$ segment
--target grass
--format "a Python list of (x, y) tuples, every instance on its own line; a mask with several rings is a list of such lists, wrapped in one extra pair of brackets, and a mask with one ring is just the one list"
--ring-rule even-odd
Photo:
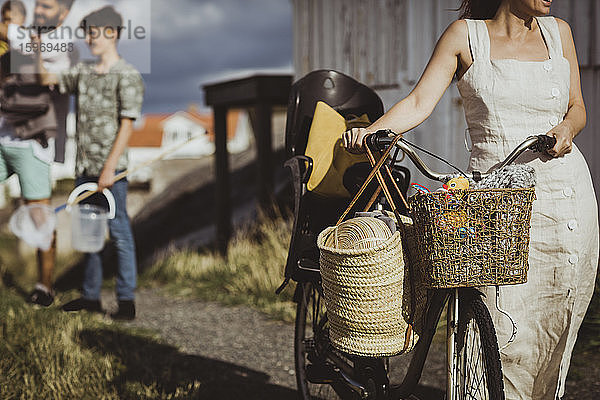
[[(88, 313), (63, 313), (58, 305), (74, 295), (73, 291), (59, 293), (55, 305), (44, 309), (25, 304), (24, 297), (37, 278), (35, 253), (19, 254), (18, 240), (8, 232), (0, 233), (0, 373), (0, 399), (40, 398), (49, 399), (160, 399), (217, 398), (279, 399), (293, 397), (293, 391), (268, 383), (269, 375), (218, 360), (182, 353), (150, 332), (114, 323), (102, 316)], [(181, 295), (192, 295), (229, 304), (248, 304), (279, 318), (289, 320), (294, 316), (290, 288), (279, 297), (273, 293), (283, 279), (283, 269), (291, 226), (281, 217), (273, 220), (263, 219), (257, 226), (247, 226), (239, 230), (231, 244), (229, 258), (225, 260), (212, 252), (179, 251), (157, 262), (142, 278), (142, 284), (164, 285), (169, 292)], [(73, 263), (75, 256), (67, 255), (57, 262), (56, 277)]]
[(186, 399), (280, 399), (293, 397), (293, 391), (268, 383), (269, 376), (263, 373), (218, 360), (180, 352), (177, 348), (165, 343), (151, 333), (107, 321), (102, 316), (86, 313), (64, 313), (55, 306), (43, 310), (26, 304), (15, 290), (0, 285), (0, 400), (17, 399), (163, 399), (167, 400)]
[(74, 186), (75, 180), (71, 178), (65, 178), (55, 182), (55, 186), (53, 188), (53, 195), (68, 195), (74, 189), (75, 185)]
[[(23, 291), (32, 289), (38, 278), (36, 255), (35, 251), (27, 252), (22, 253), (19, 249), (19, 239), (9, 233), (0, 233), (0, 275), (5, 282), (10, 286), (16, 287)], [(56, 260), (55, 271), (54, 275), (59, 276), (73, 265), (79, 259), (80, 255), (76, 253), (58, 253)]]
[[(292, 301), (293, 283), (278, 296), (275, 291), (283, 281), (283, 271), (286, 259), (291, 231), (291, 222), (280, 214), (273, 218), (261, 217), (252, 224), (245, 225), (238, 229), (230, 244), (228, 257), (224, 258), (214, 251), (208, 250), (180, 250), (168, 252), (140, 276), (140, 286), (162, 286), (172, 295), (187, 296), (229, 304), (243, 304), (251, 306), (274, 318), (286, 321), (293, 321), (296, 307)], [(19, 240), (7, 230), (0, 232), (0, 275), (5, 283), (23, 293), (30, 291), (37, 279), (36, 252), (19, 253)], [(58, 254), (54, 275), (58, 277), (75, 264), (80, 256), (78, 253)], [(58, 300), (70, 299), (75, 296), (72, 292), (58, 293)], [(114, 284), (112, 279), (105, 282), (104, 287), (110, 287)]]
[[(34, 254), (19, 256), (17, 239), (7, 233), (0, 233), (0, 393), (0, 399), (35, 398), (60, 399), (64, 398), (143, 399), (228, 398), (248, 398), (249, 393), (262, 393), (260, 398), (281, 398), (285, 395), (276, 388), (266, 386), (262, 375), (232, 364), (182, 353), (148, 332), (114, 324), (96, 315), (81, 313), (75, 315), (63, 313), (55, 306), (45, 309), (37, 309), (23, 303), (23, 287), (32, 286), (37, 276)], [(174, 251), (160, 259), (140, 277), (140, 286), (154, 285), (164, 287), (169, 294), (188, 296), (229, 304), (245, 304), (258, 309), (275, 318), (290, 321), (294, 318), (294, 304), (291, 300), (293, 284), (278, 296), (273, 293), (283, 280), (283, 272), (291, 229), (289, 221), (280, 216), (273, 219), (260, 218), (257, 223), (240, 228), (231, 242), (227, 260), (210, 250), (196, 251), (192, 250)], [(576, 385), (590, 386), (590, 366), (597, 365), (600, 346), (600, 295), (597, 284), (596, 292), (580, 333), (568, 379)], [(57, 263), (57, 277), (70, 264), (68, 255)], [(59, 297), (70, 297), (71, 293), (60, 293)]]
[(217, 301), (227, 304), (247, 304), (275, 318), (293, 322), (295, 307), (291, 300), (293, 284), (277, 296), (274, 292), (283, 280), (283, 269), (287, 255), (291, 229), (290, 222), (281, 216), (272, 219), (262, 218), (254, 225), (247, 225), (238, 230), (230, 244), (228, 255), (226, 259), (212, 251), (179, 251), (166, 255), (155, 263), (142, 277), (144, 283), (164, 285), (172, 294), (197, 297), (206, 300)]
[(24, 303), (23, 299), (13, 290), (0, 286), (0, 366), (0, 399), (34, 398), (55, 399), (75, 398), (80, 399), (166, 399), (191, 398), (200, 386), (200, 382), (179, 363), (184, 356), (173, 347), (162, 343), (148, 332), (124, 328), (104, 321), (102, 317), (85, 313), (67, 314), (54, 307), (47, 309), (35, 308)]

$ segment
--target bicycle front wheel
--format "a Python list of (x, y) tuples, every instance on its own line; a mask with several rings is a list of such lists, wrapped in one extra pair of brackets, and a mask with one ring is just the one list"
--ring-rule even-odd
[(490, 314), (479, 294), (474, 289), (463, 290), (464, 294), (460, 296), (460, 306), (458, 330), (456, 337), (457, 363), (457, 398), (461, 400), (505, 400), (500, 357), (496, 334)]

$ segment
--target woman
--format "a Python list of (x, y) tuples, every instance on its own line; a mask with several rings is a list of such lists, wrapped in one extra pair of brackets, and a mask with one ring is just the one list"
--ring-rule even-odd
[[(587, 164), (572, 140), (585, 127), (586, 113), (580, 86), (579, 70), (571, 29), (565, 21), (546, 16), (550, 10), (551, 0), (463, 0), (463, 18), (451, 24), (439, 40), (424, 73), (412, 92), (369, 127), (345, 132), (343, 138), (348, 151), (361, 151), (364, 137), (380, 129), (390, 129), (400, 134), (414, 128), (428, 117), (456, 74), (473, 145), (469, 166), (471, 170), (486, 171), (502, 160), (528, 135), (545, 133), (556, 138), (558, 143), (546, 155), (524, 156), (516, 162), (527, 163), (536, 169), (537, 185), (531, 227), (528, 280), (526, 284), (500, 287), (500, 307), (508, 311), (517, 324), (518, 332), (514, 341), (501, 351), (505, 387), (507, 399), (551, 399), (563, 397), (571, 354), (578, 331), (593, 292), (598, 260), (598, 222), (596, 201)], [(486, 295), (502, 347), (508, 341), (512, 330), (512, 323), (496, 310), (494, 291)]]

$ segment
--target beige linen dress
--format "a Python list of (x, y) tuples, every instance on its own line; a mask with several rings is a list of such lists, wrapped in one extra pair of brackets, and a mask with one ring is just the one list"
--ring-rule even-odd
[[(516, 162), (527, 163), (535, 168), (537, 181), (531, 228), (528, 281), (524, 284), (500, 287), (499, 306), (511, 315), (518, 329), (515, 340), (500, 352), (507, 399), (552, 399), (562, 397), (571, 355), (578, 331), (592, 295), (598, 263), (598, 224), (597, 205), (590, 174), (585, 159), (574, 144), (572, 152), (559, 158), (536, 154), (524, 154)], [(569, 61), (563, 57), (562, 47), (557, 21), (552, 17), (537, 18), (549, 55), (546, 61), (532, 62), (509, 59), (490, 60), (490, 41), (486, 23), (481, 20), (467, 20), (473, 63), (458, 83), (473, 146), (469, 166), (470, 170), (486, 171), (502, 160), (528, 135), (543, 134), (562, 121), (568, 109), (570, 77)], [(506, 344), (511, 336), (512, 322), (498, 311), (495, 304), (495, 288), (486, 288), (486, 302), (494, 320), (500, 348)]]

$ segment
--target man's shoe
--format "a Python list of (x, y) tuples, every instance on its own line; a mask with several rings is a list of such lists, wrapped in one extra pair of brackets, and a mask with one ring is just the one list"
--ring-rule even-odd
[(65, 304), (61, 307), (62, 310), (68, 312), (72, 312), (84, 310), (86, 311), (98, 313), (103, 313), (100, 301), (98, 300), (90, 300), (83, 298), (79, 298), (69, 302)]
[(131, 320), (135, 319), (136, 312), (135, 309), (135, 304), (133, 300), (118, 300), (118, 310), (114, 313), (110, 314), (111, 318), (117, 320)]
[(31, 294), (30, 294), (28, 299), (29, 303), (38, 305), (46, 307), (50, 306), (54, 300), (54, 295), (50, 292), (48, 292), (39, 288), (35, 288)]

